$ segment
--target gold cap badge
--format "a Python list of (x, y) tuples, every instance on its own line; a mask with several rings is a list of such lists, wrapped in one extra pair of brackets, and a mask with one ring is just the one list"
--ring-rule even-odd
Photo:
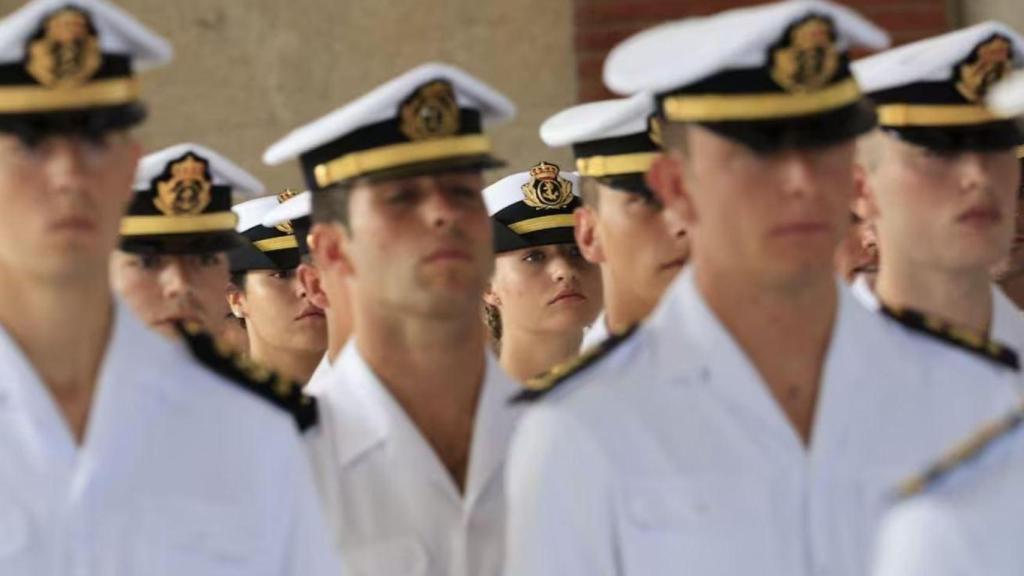
[(566, 206), (573, 200), (572, 182), (560, 177), (560, 168), (556, 165), (542, 161), (530, 170), (530, 180), (522, 186), (525, 204), (538, 209), (558, 209)]
[(401, 132), (412, 141), (425, 140), (450, 136), (458, 133), (460, 126), (460, 113), (452, 86), (449, 82), (439, 80), (428, 83), (417, 90), (401, 107), (399, 116)]
[(958, 67), (958, 81), (956, 85), (957, 90), (970, 102), (979, 102), (987, 93), (990, 87), (999, 81), (1011, 71), (1013, 66), (1013, 57), (1012, 46), (1008, 38), (997, 35), (978, 46), (972, 51), (970, 58)]
[(169, 172), (170, 176), (156, 182), (157, 194), (153, 201), (156, 208), (166, 215), (170, 216), (193, 215), (200, 214), (211, 202), (212, 183), (207, 171), (207, 162), (189, 152), (183, 159), (171, 164)]
[[(276, 229), (286, 234), (294, 234), (294, 229), (291, 221), (285, 221), (275, 226)], [(296, 196), (297, 192), (287, 189), (283, 192), (277, 195), (277, 199), (279, 204), (283, 203), (289, 199)]]
[(66, 88), (79, 86), (93, 77), (99, 69), (103, 59), (96, 33), (88, 15), (80, 9), (68, 7), (54, 12), (44, 21), (36, 38), (30, 41), (27, 50), (26, 70), (38, 83), (51, 88)]
[(813, 15), (793, 25), (787, 34), (784, 44), (772, 50), (771, 59), (772, 63), (771, 78), (780, 86), (790, 92), (812, 92), (822, 89), (834, 79), (839, 70), (840, 53), (835, 44), (835, 32), (833, 23), (825, 17)]

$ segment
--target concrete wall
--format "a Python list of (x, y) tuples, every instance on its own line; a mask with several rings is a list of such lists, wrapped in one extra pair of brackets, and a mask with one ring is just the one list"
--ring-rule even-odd
[(1000, 20), (1015, 27), (1019, 31), (1024, 32), (1024, 2), (1020, 0), (960, 0), (960, 13), (967, 24), (992, 19)]
[[(183, 141), (203, 142), (222, 152), (264, 180), (270, 191), (301, 185), (298, 169), (291, 165), (273, 169), (263, 166), (259, 159), (266, 146), (292, 128), (320, 116), (398, 74), (427, 60), (443, 60), (460, 66), (506, 93), (519, 107), (519, 116), (512, 124), (493, 130), (497, 152), (510, 161), (509, 167), (490, 176), (523, 170), (543, 158), (568, 166), (570, 156), (566, 151), (552, 152), (538, 140), (537, 127), (549, 115), (576, 101), (575, 59), (572, 38), (572, 0), (114, 0), (173, 43), (178, 54), (170, 67), (144, 75), (144, 86), (152, 117), (141, 133), (148, 150)], [(20, 1), (0, 0), (0, 12), (6, 14), (21, 5)]]

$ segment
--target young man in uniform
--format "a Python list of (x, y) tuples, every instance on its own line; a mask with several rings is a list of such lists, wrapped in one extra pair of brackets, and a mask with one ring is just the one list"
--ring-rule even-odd
[(583, 104), (563, 111), (548, 119), (541, 127), (541, 137), (550, 147), (572, 146), (581, 180), (583, 206), (577, 210), (575, 229), (578, 244), (586, 259), (600, 265), (604, 297), (604, 311), (585, 335), (582, 350), (589, 350), (612, 334), (620, 333), (645, 318), (656, 306), (662, 294), (686, 262), (690, 248), (684, 226), (676, 219), (667, 218), (660, 204), (645, 181), (646, 173), (659, 152), (657, 126), (652, 120), (654, 111), (650, 95), (641, 94), (636, 97)]
[(148, 155), (140, 162), (134, 182), (135, 195), (121, 223), (121, 243), (110, 263), (114, 288), (146, 323), (163, 334), (174, 335), (176, 322), (188, 322), (221, 339), (232, 327), (233, 321), (225, 297), (229, 280), (228, 252), (244, 242), (235, 230), (237, 217), (231, 210), (232, 194), (255, 195), (263, 192), (262, 184), (234, 163), (211, 149), (195, 144), (187, 143), (172, 146)]
[(506, 448), (518, 413), (506, 401), (519, 387), (503, 373), (487, 349), (479, 301), (493, 270), (492, 228), (482, 195), (484, 168), (496, 165), (483, 125), (510, 118), (515, 108), (503, 95), (463, 71), (445, 64), (425, 64), (397, 77), (334, 112), (299, 129), (271, 147), (263, 158), (272, 164), (297, 157), (313, 195), (312, 254), (325, 282), (347, 283), (355, 322), (352, 336), (331, 370), (331, 381), (319, 395), (324, 421), (320, 442), (312, 447), (322, 493), (348, 568), (357, 575), (402, 574), (489, 576), (500, 574), (503, 558), (505, 515), (503, 472)]
[(873, 291), (860, 280), (856, 294), (872, 309), (880, 301), (893, 308), (911, 308), (983, 340), (991, 339), (1019, 351), (1024, 349), (1024, 316), (992, 281), (991, 269), (1008, 257), (1016, 232), (1016, 217), (1021, 175), (1016, 149), (1022, 142), (1021, 131), (1011, 119), (998, 118), (985, 106), (984, 97), (992, 85), (1015, 68), (1024, 65), (1024, 39), (1004, 24), (988, 22), (914, 43), (858, 61), (852, 69), (867, 95), (878, 105), (879, 128), (860, 139), (858, 177), (863, 195), (858, 201), (863, 216), (873, 222), (878, 233), (882, 262)]
[[(265, 381), (238, 379), (242, 369), (217, 357), (208, 340), (194, 336), (175, 343), (153, 332), (112, 295), (107, 261), (118, 242), (121, 217), (130, 200), (140, 146), (129, 130), (144, 119), (134, 68), (165, 63), (171, 58), (171, 47), (128, 14), (101, 0), (36, 0), (0, 21), (0, 203), (0, 441), (0, 572), (6, 576), (121, 575), (337, 575), (339, 569), (327, 539), (310, 472), (292, 418), (253, 393), (258, 392), (295, 412), (304, 426), (315, 421), (315, 412)], [(220, 376), (196, 363), (189, 349), (215, 364)]]
[(522, 418), (508, 458), (509, 536), (506, 573), (538, 576), (667, 575), (683, 571), (712, 576), (760, 574), (861, 576), (867, 572), (874, 531), (894, 485), (958, 437), (1016, 403), (1017, 371), (922, 337), (863, 309), (834, 273), (834, 253), (851, 219), (855, 138), (872, 128), (875, 119), (849, 72), (847, 49), (884, 47), (886, 34), (850, 10), (830, 2), (801, 0), (762, 5), (662, 25), (631, 38), (611, 51), (604, 80), (614, 91), (655, 93), (666, 154), (651, 167), (650, 179), (666, 210), (684, 221), (693, 249), (691, 260), (648, 321), (629, 336), (611, 339), (566, 377), (552, 378), (546, 395), (536, 392), (521, 397), (539, 399)]

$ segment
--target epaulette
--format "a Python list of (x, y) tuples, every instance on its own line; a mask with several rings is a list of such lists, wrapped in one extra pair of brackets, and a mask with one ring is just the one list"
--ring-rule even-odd
[(1019, 357), (1016, 351), (983, 335), (954, 326), (948, 322), (909, 308), (897, 308), (881, 304), (881, 312), (909, 329), (929, 336), (949, 345), (962, 349), (1015, 371), (1020, 371)]
[(511, 399), (510, 403), (524, 403), (538, 400), (568, 380), (572, 376), (581, 372), (609, 353), (635, 333), (639, 324), (635, 324), (620, 332), (612, 334), (601, 342), (591, 347), (572, 359), (557, 365), (545, 372), (526, 381), (523, 390), (518, 393)]
[(286, 378), (236, 353), (204, 331), (178, 323), (178, 330), (194, 357), (202, 364), (227, 380), (283, 409), (293, 417), (301, 433), (317, 424), (319, 414), (315, 399), (303, 393), (301, 384)]
[(978, 458), (997, 442), (1019, 428), (1024, 421), (1024, 404), (1006, 416), (986, 424), (964, 441), (954, 447), (922, 472), (900, 483), (898, 490), (898, 497), (907, 498), (924, 492), (962, 466)]

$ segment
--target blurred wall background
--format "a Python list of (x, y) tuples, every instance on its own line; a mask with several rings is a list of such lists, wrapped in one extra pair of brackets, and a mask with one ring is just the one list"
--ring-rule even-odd
[[(491, 175), (492, 180), (509, 172), (524, 170), (542, 158), (569, 167), (569, 152), (548, 150), (537, 137), (537, 128), (545, 117), (575, 102), (609, 97), (600, 82), (601, 65), (608, 50), (618, 41), (639, 30), (665, 20), (713, 12), (736, 5), (758, 4), (759, 0), (113, 0), (172, 41), (178, 54), (172, 65), (143, 76), (151, 117), (141, 134), (148, 150), (183, 141), (196, 141), (219, 149), (264, 180), (270, 192), (302, 185), (294, 165), (268, 169), (259, 160), (266, 146), (289, 130), (327, 112), (417, 64), (434, 59), (460, 65), (510, 96), (520, 107), (519, 117), (512, 124), (494, 129), (495, 146), (510, 166)], [(1023, 0), (846, 0), (849, 4), (891, 32), (898, 43), (942, 32), (952, 26), (995, 17), (1024, 30)], [(0, 12), (8, 13), (22, 4), (20, 0), (0, 0)]]

